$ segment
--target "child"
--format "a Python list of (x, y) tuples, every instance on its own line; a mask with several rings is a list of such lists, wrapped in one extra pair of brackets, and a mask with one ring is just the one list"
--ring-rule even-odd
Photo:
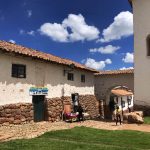
[(116, 106), (116, 126), (119, 121), (120, 123), (121, 126), (121, 109), (120, 111), (119, 106)]

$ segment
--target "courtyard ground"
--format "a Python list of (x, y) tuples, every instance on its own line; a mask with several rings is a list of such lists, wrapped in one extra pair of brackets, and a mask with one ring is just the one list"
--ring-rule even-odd
[(139, 131), (150, 132), (150, 125), (145, 124), (141, 125), (133, 124), (125, 124), (116, 126), (115, 123), (116, 122), (105, 122), (101, 121), (87, 120), (88, 121), (80, 122), (69, 123), (63, 122), (57, 122), (53, 123), (47, 122), (31, 123), (29, 124), (19, 125), (1, 126), (0, 129), (0, 141), (5, 141), (15, 139), (20, 139), (25, 138), (23, 139), (33, 138), (41, 135), (45, 133), (45, 132), (59, 130), (67, 129), (71, 129), (75, 127), (81, 127), (81, 126), (93, 128), (109, 130), (135, 130)]
[(76, 127), (69, 129), (65, 130), (53, 131), (47, 132), (44, 134), (38, 137), (30, 139), (20, 139), (3, 142), (0, 143), (0, 149), (3, 150), (149, 150), (150, 148), (150, 133), (135, 131), (115, 130), (104, 130), (85, 127)]

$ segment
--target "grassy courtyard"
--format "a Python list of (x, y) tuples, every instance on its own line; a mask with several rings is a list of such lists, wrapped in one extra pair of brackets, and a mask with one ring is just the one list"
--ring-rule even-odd
[(150, 124), (150, 117), (148, 116), (146, 117), (144, 117), (144, 123), (146, 124)]
[(123, 150), (150, 149), (150, 133), (139, 132), (135, 131), (112, 131), (95, 129), (91, 128), (81, 127), (76, 127), (71, 129), (65, 130), (48, 132), (41, 136), (37, 138), (31, 139), (26, 139), (16, 140), (0, 143), (0, 149), (3, 150)]

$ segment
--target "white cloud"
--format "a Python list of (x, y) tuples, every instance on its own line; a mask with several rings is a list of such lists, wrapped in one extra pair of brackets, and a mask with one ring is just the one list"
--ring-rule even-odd
[(125, 57), (122, 59), (123, 62), (128, 63), (133, 63), (134, 61), (134, 57), (133, 53), (128, 53), (130, 52), (126, 53)]
[(20, 29), (19, 32), (19, 34), (24, 34), (26, 32), (22, 29)]
[(32, 10), (27, 10), (27, 15), (29, 19), (32, 15)]
[(86, 40), (88, 41), (96, 39), (99, 37), (99, 33), (100, 33), (98, 29), (94, 26), (87, 25), (84, 18), (81, 14), (77, 15), (73, 14), (69, 14), (68, 17), (69, 18), (64, 19), (61, 24), (55, 23), (45, 23), (42, 25), (41, 26), (39, 30), (41, 33), (51, 38), (52, 40), (60, 42), (67, 42), (82, 41)]
[(111, 24), (105, 29), (104, 28), (102, 35), (103, 33), (103, 38), (102, 38), (97, 41), (104, 42), (109, 42), (114, 40), (118, 40), (122, 38), (123, 37), (127, 37), (133, 34), (133, 14), (131, 12), (127, 11), (123, 12), (121, 12), (114, 18), (114, 22)]
[(64, 21), (62, 23), (63, 26), (67, 28), (70, 28), (72, 33), (69, 35), (69, 39), (72, 41), (78, 41), (82, 40), (80, 41), (88, 40), (88, 41), (96, 39), (99, 37), (99, 33), (100, 33), (98, 29), (94, 26), (87, 25), (87, 23), (86, 23), (84, 18), (81, 14), (77, 15), (73, 14), (69, 14), (68, 17), (69, 18), (64, 19)]
[(111, 64), (113, 62), (109, 59), (104, 60), (106, 61), (95, 61), (95, 60), (91, 58), (88, 58), (84, 61), (86, 66), (97, 70), (101, 70), (105, 68), (107, 64)]
[(22, 29), (20, 29), (19, 32), (20, 35), (25, 35), (26, 34), (34, 36), (35, 35), (35, 31), (31, 30), (32, 31), (26, 31)]
[(30, 35), (34, 36), (35, 34), (36, 33), (32, 30), (26, 33), (29, 35)]
[(103, 47), (90, 49), (89, 51), (93, 53), (98, 52), (102, 54), (112, 54), (116, 52), (116, 51), (120, 49), (120, 47), (118, 46), (106, 45), (108, 46)]
[(55, 24), (49, 23), (44, 23), (40, 28), (40, 30), (41, 34), (45, 35), (51, 38), (52, 40), (60, 42), (67, 42), (68, 40), (67, 38), (69, 34), (68, 33), (66, 29), (60, 24), (54, 23)]
[(11, 39), (8, 41), (14, 44), (17, 42)]
[(106, 59), (105, 62), (107, 64), (112, 64), (112, 63), (111, 59)]
[(123, 67), (118, 70), (125, 70), (130, 69), (134, 69), (134, 67)]

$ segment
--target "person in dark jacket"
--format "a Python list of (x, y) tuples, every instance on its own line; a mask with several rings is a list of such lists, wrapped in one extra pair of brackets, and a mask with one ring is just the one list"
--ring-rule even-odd
[(79, 113), (78, 116), (78, 121), (82, 121), (80, 120), (84, 121), (83, 113), (83, 109), (81, 105), (79, 105), (77, 111)]

